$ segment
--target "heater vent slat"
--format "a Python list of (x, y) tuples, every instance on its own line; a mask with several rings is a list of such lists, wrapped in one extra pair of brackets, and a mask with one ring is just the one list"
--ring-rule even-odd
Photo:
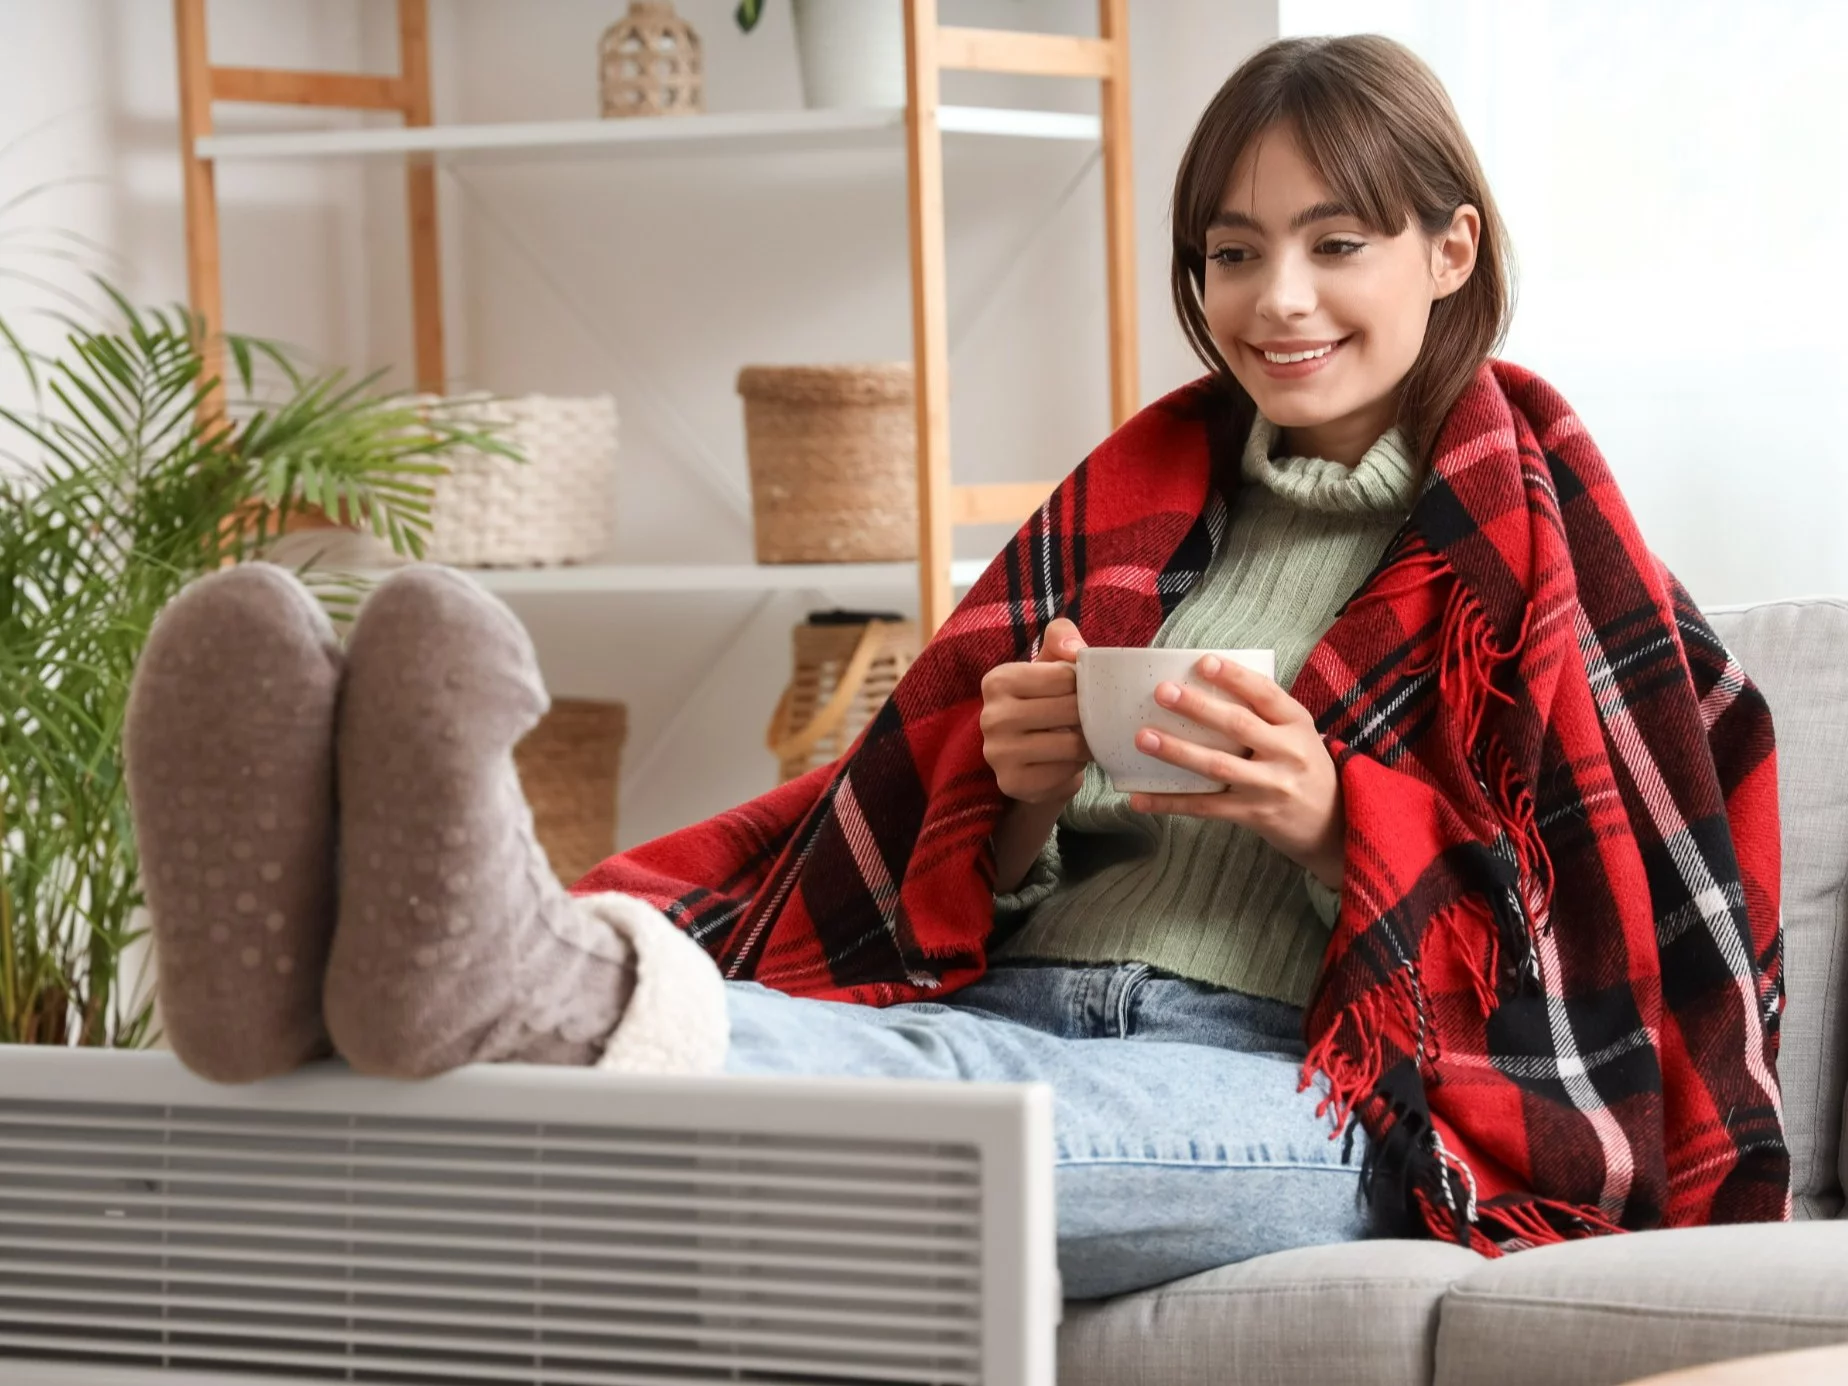
[(0, 1052), (0, 1356), (31, 1367), (30, 1382), (127, 1381), (340, 1381), (421, 1386), (688, 1386), (692, 1383), (804, 1382), (901, 1386), (1043, 1386), (1056, 1298), (1051, 1252), (1049, 1111), (1044, 1088), (720, 1079), (662, 1083), (576, 1070), (475, 1068), (416, 1085), (362, 1079), (333, 1064), (251, 1088), (216, 1088), (187, 1075), (169, 1056)]

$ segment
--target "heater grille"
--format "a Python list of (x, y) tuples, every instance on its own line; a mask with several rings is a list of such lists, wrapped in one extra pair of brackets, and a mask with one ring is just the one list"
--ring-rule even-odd
[(675, 1127), (629, 1121), (543, 1120), (238, 1106), (235, 1091), (214, 1106), (10, 1096), (0, 1086), (0, 1356), (44, 1365), (139, 1370), (157, 1381), (198, 1374), (383, 1383), (597, 1383), (618, 1386), (720, 1382), (984, 1383), (984, 1151), (970, 1141)]

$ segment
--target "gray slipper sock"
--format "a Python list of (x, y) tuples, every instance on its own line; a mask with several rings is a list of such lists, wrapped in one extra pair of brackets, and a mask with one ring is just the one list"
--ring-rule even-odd
[(279, 1074), (328, 1049), (319, 994), (334, 916), (334, 718), (342, 660), (332, 626), (314, 597), (286, 570), (261, 563), (215, 572), (191, 582), (157, 617), (133, 676), (124, 733), (125, 772), (154, 938), (160, 1013), (168, 1043), (188, 1067), (212, 1080), (241, 1083)]
[(429, 564), (394, 573), (369, 596), (350, 636), (338, 732), (341, 862), (339, 915), (324, 997), (327, 1025), (338, 1050), (359, 1071), (402, 1077), (421, 1077), (470, 1062), (507, 1060), (587, 1065), (598, 1061), (633, 989), (632, 949), (611, 923), (561, 888), (537, 844), (511, 749), (549, 706), (530, 640), (511, 612), (459, 574)]

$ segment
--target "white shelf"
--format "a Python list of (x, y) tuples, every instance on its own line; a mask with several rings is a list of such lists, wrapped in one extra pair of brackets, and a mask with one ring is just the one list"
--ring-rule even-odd
[[(503, 595), (534, 595), (747, 592), (890, 588), (910, 594), (916, 591), (918, 576), (915, 562), (861, 564), (715, 565), (669, 564), (591, 564), (519, 569), (459, 569), (485, 589)], [(959, 560), (952, 564), (952, 586), (968, 589), (987, 567), (985, 560)], [(385, 577), (384, 571), (368, 571), (366, 577)]]
[[(558, 154), (635, 156), (694, 153), (746, 154), (833, 148), (903, 148), (906, 111), (901, 107), (858, 110), (803, 110), (685, 116), (487, 124), (460, 124), (202, 136), (195, 144), (198, 157), (213, 160), (430, 155), (442, 158)], [(1100, 120), (1094, 115), (981, 107), (941, 107), (938, 122), (944, 134), (1096, 142), (1101, 138)]]

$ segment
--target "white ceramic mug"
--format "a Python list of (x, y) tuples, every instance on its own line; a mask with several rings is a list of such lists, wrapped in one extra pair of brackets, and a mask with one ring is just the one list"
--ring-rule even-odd
[(1209, 653), (1275, 678), (1275, 655), (1272, 649), (1217, 650), (1125, 647), (1084, 647), (1078, 652), (1076, 670), (1077, 700), (1082, 731), (1094, 759), (1106, 771), (1115, 790), (1122, 793), (1212, 793), (1225, 785), (1141, 751), (1134, 740), (1144, 726), (1172, 733), (1197, 744), (1237, 754), (1247, 749), (1241, 742), (1160, 705), (1155, 698), (1155, 687), (1165, 680), (1229, 702), (1241, 702), (1210, 682), (1196, 669), (1200, 659)]

